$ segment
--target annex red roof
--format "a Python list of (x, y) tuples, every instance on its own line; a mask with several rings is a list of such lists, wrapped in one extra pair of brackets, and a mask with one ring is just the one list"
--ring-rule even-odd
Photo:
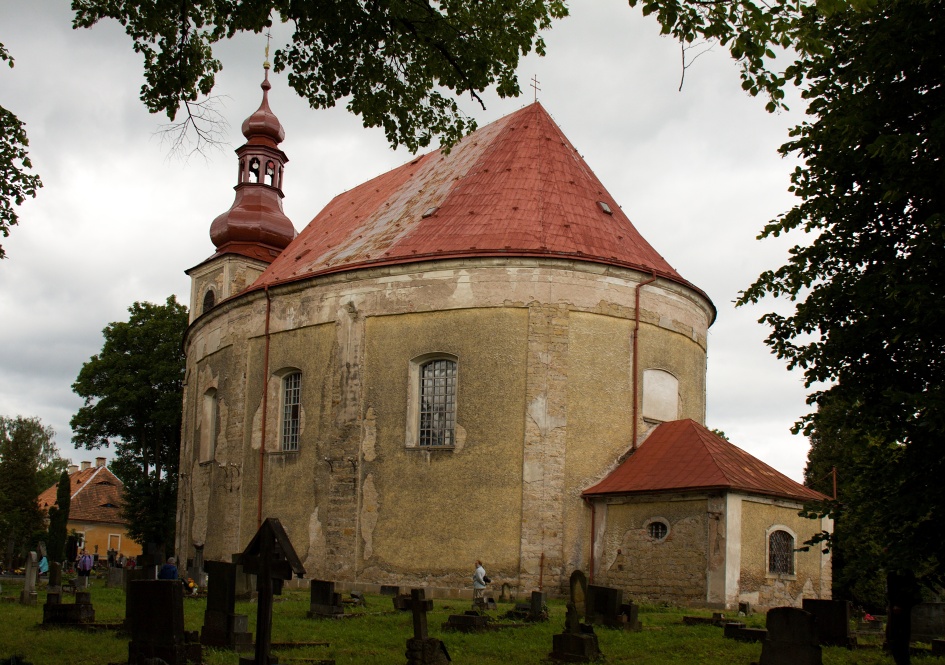
[[(69, 475), (71, 496), (69, 515), (69, 521), (92, 522), (99, 522), (115, 524), (126, 524), (119, 514), (122, 506), (123, 484), (106, 466), (95, 466), (88, 469), (77, 471)], [(57, 483), (40, 494), (38, 498), (39, 507), (45, 512), (57, 503)]]
[(733, 490), (803, 501), (819, 501), (827, 499), (825, 495), (799, 484), (691, 419), (661, 423), (631, 456), (601, 482), (583, 492), (583, 496), (619, 495), (694, 490)]
[(401, 264), (441, 258), (514, 256), (566, 258), (626, 267), (658, 275), (701, 292), (683, 278), (642, 237), (540, 103), (536, 102), (467, 136), (448, 153), (433, 151), (336, 197), (312, 221), (255, 282), (253, 288), (335, 272), (381, 265)]

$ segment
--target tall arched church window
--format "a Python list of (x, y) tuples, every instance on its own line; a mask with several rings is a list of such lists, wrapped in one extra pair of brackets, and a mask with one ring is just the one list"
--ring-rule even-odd
[(659, 369), (648, 369), (643, 372), (643, 389), (642, 410), (643, 418), (650, 421), (665, 422), (677, 420), (679, 416), (679, 394), (678, 379), (669, 372)]
[(202, 313), (205, 313), (211, 309), (215, 306), (215, 295), (212, 289), (208, 289), (203, 299), (202, 308)]
[(282, 380), (282, 407), (281, 430), (281, 450), (286, 451), (297, 451), (299, 447), (301, 411), (301, 372), (293, 372), (284, 376)]
[(419, 446), (454, 446), (455, 440), (457, 363), (453, 360), (440, 358), (427, 361), (420, 366), (419, 379)]
[(770, 574), (787, 575), (795, 575), (794, 556), (794, 536), (785, 530), (778, 529), (771, 532), (768, 537), (768, 571)]

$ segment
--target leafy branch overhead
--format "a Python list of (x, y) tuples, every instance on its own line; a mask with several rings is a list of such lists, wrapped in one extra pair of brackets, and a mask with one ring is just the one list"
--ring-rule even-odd
[(144, 59), (145, 82), (140, 97), (151, 113), (165, 113), (171, 121), (202, 97), (210, 94), (222, 65), (212, 54), (213, 44), (242, 32), (260, 33), (271, 26), (273, 17), (295, 26), (291, 43), (274, 54), (275, 71), (288, 70), (288, 83), (315, 108), (330, 108), (346, 98), (348, 110), (361, 116), (366, 127), (382, 127), (392, 146), (404, 145), (413, 151), (429, 145), (434, 136), (452, 144), (476, 125), (447, 93), (468, 94), (481, 103), (480, 93), (493, 86), (503, 98), (521, 93), (515, 74), (520, 57), (534, 50), (543, 55), (545, 46), (537, 31), (550, 27), (552, 20), (568, 14), (563, 0), (528, 0), (508, 1), (450, 0), (433, 4), (420, 0), (374, 3), (345, 0), (338, 2), (299, 3), (286, 0), (188, 0), (178, 3), (143, 4), (129, 0), (73, 0), (74, 26), (88, 28), (106, 17), (119, 21)]
[[(43, 186), (39, 176), (28, 172), (33, 167), (27, 152), (28, 141), (24, 125), (12, 112), (0, 105), (0, 233), (4, 237), (8, 237), (12, 226), (17, 225), (19, 220), (14, 206), (19, 206), (29, 197), (35, 197), (38, 189)], [(5, 47), (0, 43), (0, 61), (7, 63), (11, 69), (14, 65), (14, 60)], [(0, 259), (5, 258), (5, 251), (0, 244)]]

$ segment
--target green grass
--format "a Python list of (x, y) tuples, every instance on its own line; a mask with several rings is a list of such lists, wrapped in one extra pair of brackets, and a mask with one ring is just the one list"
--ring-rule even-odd
[[(339, 620), (308, 620), (308, 593), (288, 590), (274, 604), (273, 640), (279, 642), (330, 642), (328, 647), (293, 648), (275, 652), (284, 664), (296, 659), (334, 658), (339, 665), (388, 665), (404, 663), (405, 642), (413, 633), (410, 613), (388, 612), (393, 606), (389, 597), (367, 596), (367, 608), (350, 611), (361, 616)], [(640, 617), (645, 629), (640, 634), (597, 628), (600, 646), (608, 664), (661, 665), (745, 665), (760, 658), (761, 645), (740, 643), (723, 638), (721, 629), (711, 626), (686, 626), (681, 622), (684, 615), (711, 616), (709, 611), (643, 606)], [(34, 665), (55, 665), (59, 663), (99, 665), (127, 662), (127, 638), (117, 636), (114, 631), (90, 632), (68, 629), (42, 629), (42, 606), (27, 607), (7, 601), (0, 604), (0, 660), (19, 653)], [(468, 601), (437, 601), (428, 618), (431, 636), (444, 640), (456, 665), (526, 665), (543, 663), (551, 650), (552, 635), (562, 631), (565, 609), (562, 601), (549, 602), (550, 622), (480, 634), (465, 634), (440, 630), (449, 614), (461, 613), (470, 607)], [(98, 622), (119, 621), (124, 617), (124, 593), (119, 589), (105, 589), (103, 580), (96, 580), (91, 592)], [(891, 665), (893, 660), (877, 648), (855, 650), (824, 647), (824, 665)], [(187, 630), (200, 630), (206, 601), (186, 598), (184, 608)], [(208, 665), (236, 665), (238, 657), (232, 652), (204, 648), (204, 662)], [(237, 612), (249, 615), (250, 629), (255, 633), (256, 603), (238, 603)], [(18, 598), (21, 587), (4, 580), (3, 597)], [(752, 627), (764, 627), (764, 615), (754, 615), (744, 620)], [(923, 658), (922, 665), (945, 665), (945, 658)], [(500, 604), (496, 618), (512, 606)], [(40, 603), (44, 601), (45, 591), (39, 590)]]

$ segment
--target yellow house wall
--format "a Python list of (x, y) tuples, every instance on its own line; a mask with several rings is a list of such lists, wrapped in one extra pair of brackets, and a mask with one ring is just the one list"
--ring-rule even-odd
[(66, 525), (69, 532), (75, 531), (84, 534), (84, 547), (86, 551), (104, 558), (107, 554), (109, 543), (109, 536), (119, 536), (120, 542), (117, 552), (126, 556), (136, 556), (142, 553), (142, 549), (140, 545), (131, 539), (123, 525), (89, 522), (74, 521), (70, 520)]
[[(599, 540), (599, 560), (595, 577), (595, 583), (622, 589), (634, 600), (641, 601), (645, 600), (681, 604), (704, 603), (706, 599), (706, 583), (707, 503), (705, 499), (657, 500), (642, 502), (630, 500), (613, 502), (597, 502), (598, 517), (604, 524)], [(657, 541), (649, 537), (647, 528), (648, 522), (658, 518), (669, 523), (669, 532), (665, 539)]]
[(741, 550), (741, 566), (739, 584), (740, 599), (760, 608), (783, 606), (801, 606), (803, 598), (830, 598), (829, 563), (818, 546), (811, 547), (808, 552), (795, 552), (795, 575), (777, 575), (768, 573), (767, 546), (767, 533), (775, 526), (787, 527), (795, 536), (795, 547), (801, 547), (803, 542), (821, 530), (821, 522), (797, 516), (802, 505), (792, 502), (745, 498), (742, 505)]

